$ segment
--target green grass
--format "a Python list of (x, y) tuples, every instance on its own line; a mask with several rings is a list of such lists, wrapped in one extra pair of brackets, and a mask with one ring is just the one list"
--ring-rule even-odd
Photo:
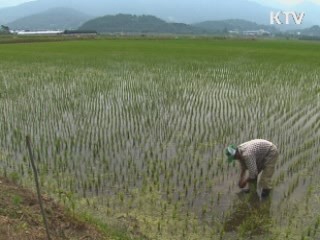
[[(259, 239), (298, 239), (319, 236), (318, 229), (318, 177), (320, 156), (319, 149), (319, 75), (320, 44), (313, 42), (270, 40), (249, 40), (181, 39), (104, 39), (43, 43), (0, 44), (0, 97), (1, 123), (0, 128), (1, 170), (8, 176), (15, 176), (17, 181), (31, 183), (32, 177), (28, 164), (24, 140), (26, 134), (32, 136), (43, 188), (55, 196), (76, 212), (82, 210), (91, 214), (102, 223), (128, 229), (132, 235), (148, 238), (169, 239), (230, 239), (251, 237)], [(251, 202), (237, 198), (238, 166), (228, 166), (222, 150), (229, 143), (237, 144), (253, 138), (264, 138), (272, 141), (280, 148), (280, 156), (274, 178), (275, 188), (268, 211), (261, 207), (249, 209), (250, 215), (246, 214), (241, 206), (250, 206)], [(265, 226), (257, 232), (251, 227), (258, 223)], [(230, 222), (235, 226), (226, 228)]]

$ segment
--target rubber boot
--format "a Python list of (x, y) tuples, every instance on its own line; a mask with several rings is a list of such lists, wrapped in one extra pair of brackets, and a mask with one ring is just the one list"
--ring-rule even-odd
[(270, 194), (271, 189), (263, 189), (261, 193), (261, 198), (267, 198)]

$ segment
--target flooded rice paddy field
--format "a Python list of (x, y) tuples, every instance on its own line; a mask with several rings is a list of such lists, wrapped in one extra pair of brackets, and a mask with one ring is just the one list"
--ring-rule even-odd
[[(122, 227), (137, 237), (152, 239), (320, 239), (319, 225), (320, 113), (319, 44), (287, 41), (211, 40), (179, 40), (107, 40), (9, 45), (0, 45), (1, 60), (0, 65), (0, 141), (1, 155), (0, 170), (2, 174), (28, 186), (32, 186), (32, 175), (25, 143), (25, 135), (31, 135), (43, 189), (75, 212), (88, 212), (105, 223)], [(274, 189), (269, 200), (262, 202), (254, 195), (239, 194), (237, 183), (240, 171), (238, 165), (228, 165), (223, 153), (226, 146), (231, 143), (238, 144), (254, 138), (262, 138), (270, 140), (278, 146), (280, 153), (274, 177)]]

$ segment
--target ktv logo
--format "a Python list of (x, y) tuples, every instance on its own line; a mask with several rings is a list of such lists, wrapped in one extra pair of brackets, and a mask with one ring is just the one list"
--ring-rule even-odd
[(293, 11), (286, 11), (272, 12), (274, 11), (270, 12), (270, 24), (279, 24), (277, 25), (284, 24), (288, 25), (291, 24), (291, 21), (289, 20), (293, 20), (294, 24), (301, 25), (305, 16), (305, 12), (297, 13)]

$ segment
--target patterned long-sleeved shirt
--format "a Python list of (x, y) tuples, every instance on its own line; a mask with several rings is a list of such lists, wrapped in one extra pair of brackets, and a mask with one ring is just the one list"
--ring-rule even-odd
[(242, 168), (247, 169), (248, 169), (249, 173), (249, 178), (251, 179), (255, 179), (259, 173), (263, 168), (265, 165), (265, 158), (273, 144), (273, 143), (270, 142), (266, 140), (260, 139), (256, 139), (241, 144), (237, 147), (244, 161), (244, 162), (240, 161)]

